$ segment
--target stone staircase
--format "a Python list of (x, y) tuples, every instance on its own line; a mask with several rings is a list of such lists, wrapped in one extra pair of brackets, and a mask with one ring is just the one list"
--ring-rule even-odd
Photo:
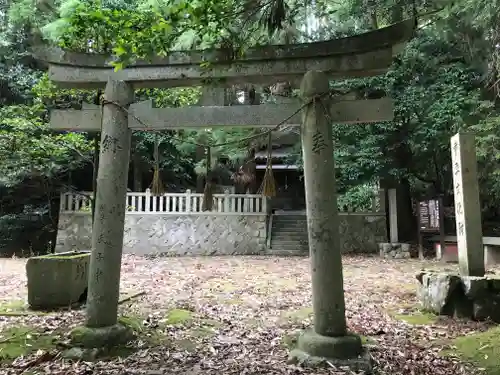
[(290, 256), (307, 256), (309, 251), (308, 246), (307, 221), (305, 213), (299, 213), (297, 214), (274, 214), (272, 218), (271, 239), (271, 245), (267, 252), (269, 255)]

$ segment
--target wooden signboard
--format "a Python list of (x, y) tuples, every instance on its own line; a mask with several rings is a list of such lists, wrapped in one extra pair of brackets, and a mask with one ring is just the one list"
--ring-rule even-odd
[(440, 203), (438, 199), (432, 199), (434, 200), (423, 201), (419, 202), (419, 226), (421, 232), (439, 232), (441, 227), (440, 222), (440, 218), (441, 210)]
[(419, 258), (423, 260), (424, 259), (423, 250), (423, 241), (422, 234), (439, 233), (440, 237), (440, 243), (441, 253), (445, 252), (444, 231), (444, 216), (442, 200), (440, 196), (438, 199), (434, 199), (418, 202), (418, 226), (419, 248)]

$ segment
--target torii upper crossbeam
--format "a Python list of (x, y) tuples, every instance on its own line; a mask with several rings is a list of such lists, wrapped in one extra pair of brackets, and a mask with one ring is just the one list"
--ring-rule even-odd
[[(44, 46), (34, 47), (34, 54), (38, 59), (49, 63), (49, 79), (62, 88), (104, 88), (109, 79), (126, 81), (135, 88), (198, 86), (208, 83), (206, 79), (210, 78), (209, 84), (225, 86), (241, 83), (267, 84), (282, 81), (288, 81), (303, 76), (308, 70), (319, 70), (333, 77), (359, 77), (383, 74), (391, 64), (394, 55), (411, 36), (414, 29), (415, 20), (409, 20), (371, 32), (351, 37), (321, 42), (293, 45), (275, 45), (249, 49), (242, 58), (234, 60), (227, 59), (228, 51), (219, 49), (186, 52), (175, 52), (164, 58), (154, 58), (150, 61), (138, 61), (122, 70), (115, 72), (109, 64), (115, 59), (111, 56), (70, 52)], [(200, 67), (201, 62), (209, 62), (209, 68)]]

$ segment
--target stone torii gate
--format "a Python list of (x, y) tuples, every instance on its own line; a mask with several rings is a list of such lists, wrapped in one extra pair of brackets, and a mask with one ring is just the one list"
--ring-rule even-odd
[(331, 122), (354, 123), (392, 120), (392, 103), (387, 99), (341, 102), (329, 99), (329, 79), (372, 76), (384, 73), (392, 62), (393, 56), (413, 34), (415, 21), (409, 20), (382, 29), (353, 37), (307, 44), (263, 47), (249, 50), (241, 60), (223, 60), (228, 51), (218, 50), (175, 52), (165, 58), (154, 58), (152, 62), (138, 62), (116, 73), (109, 65), (110, 57), (69, 52), (43, 47), (35, 49), (36, 56), (49, 64), (49, 78), (60, 87), (84, 89), (105, 88), (102, 115), (100, 109), (89, 105), (81, 110), (54, 110), (51, 115), (51, 126), (58, 130), (101, 131), (101, 144), (98, 175), (95, 220), (92, 233), (92, 250), (89, 277), (86, 326), (88, 334), (105, 341), (115, 339), (123, 329), (117, 322), (117, 312), (130, 147), (131, 129), (151, 130), (221, 126), (246, 126), (273, 127), (301, 107), (299, 103), (226, 107), (152, 108), (150, 102), (134, 103), (134, 89), (154, 87), (163, 88), (204, 85), (208, 72), (200, 67), (201, 62), (210, 61), (210, 77), (219, 79), (221, 86), (241, 83), (270, 84), (280, 81), (294, 81), (302, 76), (301, 95), (304, 104), (301, 118), (293, 116), (285, 125), (302, 125), (301, 133), (304, 164), (309, 241), (313, 292), (314, 329), (299, 337), (297, 357), (326, 358), (334, 362), (367, 369), (367, 361), (355, 362), (363, 352), (360, 336), (347, 333), (336, 197), (332, 136)]

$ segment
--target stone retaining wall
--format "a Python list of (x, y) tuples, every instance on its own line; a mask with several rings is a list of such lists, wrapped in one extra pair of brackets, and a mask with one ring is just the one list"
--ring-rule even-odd
[[(232, 215), (210, 214), (190, 215), (182, 214), (178, 215), (154, 213), (126, 213), (123, 253), (142, 255), (229, 255), (264, 254), (266, 250), (266, 215)], [(379, 242), (387, 241), (385, 230), (385, 216), (370, 214), (363, 215), (341, 214), (339, 226), (341, 249), (343, 253), (375, 253)], [(91, 249), (91, 214), (87, 212), (60, 212), (56, 248), (56, 252)]]
[[(172, 215), (150, 214), (127, 214), (125, 221), (124, 245), (123, 252), (139, 255), (209, 255), (258, 254), (265, 250), (266, 230), (266, 215)], [(87, 213), (61, 213), (59, 219), (56, 252), (87, 249), (91, 249), (91, 215)]]
[(385, 215), (370, 213), (357, 214), (343, 213), (339, 213), (339, 231), (341, 248), (342, 254), (357, 253), (376, 254), (378, 250), (378, 243), (387, 241), (386, 224)]

